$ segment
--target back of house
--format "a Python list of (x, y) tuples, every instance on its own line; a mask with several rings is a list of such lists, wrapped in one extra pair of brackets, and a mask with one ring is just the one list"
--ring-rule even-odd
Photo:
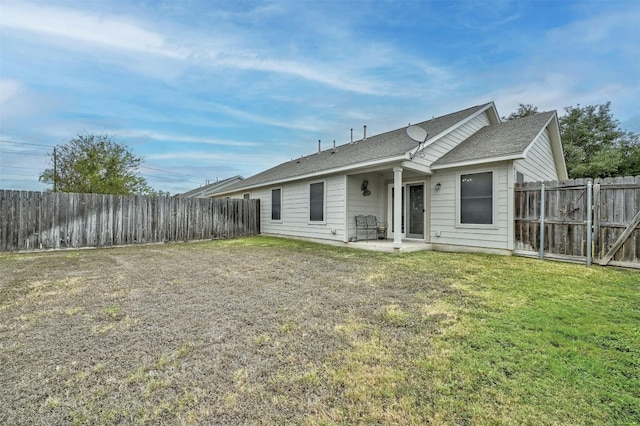
[(341, 145), (290, 161), (229, 185), (210, 195), (214, 197), (257, 198), (261, 200), (261, 233), (347, 243), (363, 238), (356, 226), (356, 215), (375, 216), (382, 232), (364, 234), (366, 238), (384, 238), (392, 242), (394, 248), (401, 251), (408, 241), (427, 244), (425, 248), (460, 251), (469, 250), (508, 253), (514, 250), (514, 183), (522, 181), (561, 180), (567, 177), (556, 111), (545, 112), (513, 120), (502, 122), (494, 104), (490, 102), (377, 135)]

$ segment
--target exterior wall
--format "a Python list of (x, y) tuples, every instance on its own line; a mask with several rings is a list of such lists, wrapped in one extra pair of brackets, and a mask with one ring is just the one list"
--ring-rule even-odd
[[(438, 244), (452, 246), (463, 246), (504, 250), (511, 250), (513, 246), (512, 235), (513, 222), (512, 218), (513, 212), (513, 180), (511, 162), (503, 162), (479, 166), (435, 171), (431, 178), (432, 186), (440, 182), (441, 186), (438, 191), (431, 191), (430, 208), (430, 240), (436, 249)], [(493, 225), (475, 225), (459, 224), (459, 182), (461, 174), (487, 172), (493, 171), (493, 203), (494, 221)]]
[(458, 128), (429, 145), (423, 150), (423, 156), (428, 166), (441, 157), (450, 151), (455, 147), (475, 133), (483, 127), (490, 125), (490, 122), (486, 112), (479, 115)]
[[(386, 221), (384, 204), (385, 200), (384, 179), (380, 174), (362, 174), (347, 177), (347, 210), (346, 214), (347, 232), (347, 241), (356, 235), (355, 220), (355, 215), (375, 215), (379, 221)], [(371, 193), (369, 196), (364, 196), (361, 189), (361, 186), (364, 180), (368, 180), (368, 188)]]
[[(262, 188), (251, 191), (251, 198), (259, 198), (261, 202), (261, 233), (268, 234), (285, 235), (298, 237), (324, 239), (343, 241), (345, 233), (344, 216), (345, 177), (341, 174), (320, 179), (298, 181), (276, 186)], [(323, 222), (310, 222), (309, 217), (309, 185), (316, 182), (325, 182), (325, 209)], [(271, 191), (276, 188), (281, 188), (281, 220), (271, 220)], [(241, 198), (243, 193), (233, 194), (233, 198)]]
[(525, 181), (540, 181), (559, 180), (558, 173), (555, 164), (550, 141), (548, 129), (545, 129), (534, 142), (527, 153), (525, 159), (517, 160), (514, 162), (516, 171), (524, 174)]

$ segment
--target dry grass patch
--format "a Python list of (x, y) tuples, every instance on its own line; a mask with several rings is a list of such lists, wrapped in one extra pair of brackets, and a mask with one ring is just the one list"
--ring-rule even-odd
[(637, 273), (515, 258), (443, 253), (415, 253), (396, 256), (272, 238), (251, 238), (228, 241), (35, 254), (0, 254), (0, 389), (0, 424), (372, 424), (561, 424), (608, 423), (631, 424), (640, 421), (639, 336), (640, 286)]

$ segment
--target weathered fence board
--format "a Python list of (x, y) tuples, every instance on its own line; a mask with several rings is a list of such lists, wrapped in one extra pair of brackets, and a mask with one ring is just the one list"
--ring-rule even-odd
[(106, 195), (100, 194), (47, 193), (23, 191), (0, 190), (0, 251), (8, 251), (92, 247), (225, 238), (260, 234), (259, 200), (239, 199), (227, 199), (217, 200), (209, 199)]
[[(555, 182), (530, 182), (515, 185), (515, 246), (517, 254), (532, 255), (541, 252), (545, 256), (576, 261), (586, 261), (591, 254), (597, 263), (640, 268), (640, 226), (637, 222), (637, 216), (640, 211), (640, 176), (634, 177), (595, 179), (580, 179)], [(545, 184), (544, 240), (540, 242), (541, 192), (541, 185)], [(591, 209), (593, 213), (592, 228), (587, 230), (587, 213)], [(587, 205), (589, 182), (593, 185), (592, 205)], [(589, 231), (593, 234), (591, 247), (587, 244)]]

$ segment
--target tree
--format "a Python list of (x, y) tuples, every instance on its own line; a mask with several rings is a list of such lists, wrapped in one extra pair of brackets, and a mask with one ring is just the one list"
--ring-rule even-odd
[[(611, 101), (601, 105), (575, 106), (569, 106), (564, 108), (565, 115), (559, 117), (560, 131), (569, 178), (588, 178), (640, 175), (640, 135), (620, 129), (619, 121), (614, 118), (610, 110)], [(519, 104), (519, 108), (503, 120), (510, 120), (536, 114), (538, 109), (530, 104)]]
[(538, 108), (531, 104), (524, 104), (520, 103), (517, 110), (513, 112), (507, 117), (502, 117), (503, 120), (508, 121), (515, 119), (529, 116), (534, 115), (538, 113)]
[(575, 106), (564, 107), (565, 115), (559, 118), (561, 136), (564, 148), (568, 172), (571, 178), (600, 177), (608, 177), (640, 174), (640, 143), (638, 135), (620, 128), (619, 121), (614, 118), (610, 110), (611, 101), (601, 105)]
[(619, 148), (622, 154), (622, 159), (619, 170), (619, 175), (624, 176), (636, 176), (640, 175), (640, 135), (632, 132), (625, 132), (625, 135), (621, 139)]
[(40, 176), (40, 180), (53, 186), (53, 191), (60, 192), (95, 193), (121, 195), (146, 194), (152, 191), (144, 178), (138, 174), (137, 170), (142, 162), (142, 158), (136, 156), (125, 146), (115, 142), (108, 134), (97, 135), (93, 134), (80, 135), (66, 143), (56, 146), (50, 156), (50, 168), (45, 169)]

